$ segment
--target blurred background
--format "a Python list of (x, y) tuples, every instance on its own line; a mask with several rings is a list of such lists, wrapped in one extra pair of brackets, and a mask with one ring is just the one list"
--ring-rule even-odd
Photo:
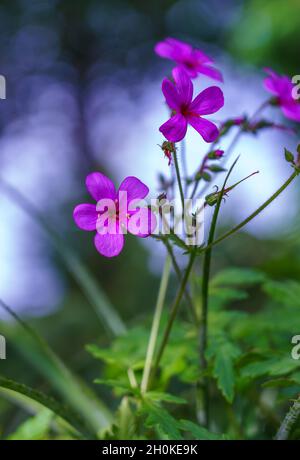
[[(158, 173), (169, 175), (170, 169), (158, 144), (163, 140), (158, 128), (168, 117), (160, 87), (162, 78), (170, 73), (173, 64), (156, 56), (152, 50), (156, 42), (169, 36), (188, 41), (213, 56), (224, 77), (225, 107), (217, 114), (218, 120), (253, 113), (267, 97), (262, 84), (264, 67), (272, 67), (275, 71), (291, 75), (299, 74), (300, 4), (298, 0), (210, 0), (154, 0), (146, 2), (123, 0), (54, 0), (48, 1), (2, 0), (0, 7), (0, 74), (6, 77), (6, 99), (0, 102), (0, 298), (30, 321), (49, 341), (60, 356), (89, 381), (95, 376), (92, 361), (83, 348), (87, 342), (101, 341), (105, 344), (108, 338), (105, 329), (76, 281), (66, 269), (52, 237), (20, 205), (20, 200), (2, 181), (14, 187), (33, 204), (43, 218), (68, 245), (89, 269), (99, 286), (127, 324), (133, 324), (150, 312), (154, 305), (164, 251), (152, 240), (143, 241), (128, 236), (124, 250), (117, 259), (105, 260), (94, 250), (92, 234), (77, 230), (71, 217), (75, 204), (90, 201), (84, 186), (86, 174), (97, 169), (112, 177), (117, 184), (128, 175), (135, 175), (149, 186), (153, 198), (159, 193)], [(300, 278), (299, 250), (300, 238), (298, 230), (299, 186), (295, 184), (240, 235), (216, 250), (215, 270), (229, 264), (262, 268), (275, 277)], [(290, 172), (283, 156), (284, 146), (295, 152), (299, 136), (272, 128), (255, 136), (245, 135), (236, 147), (236, 155), (241, 154), (239, 165), (232, 177), (232, 182), (257, 170), (261, 172), (232, 193), (224, 206), (222, 216), (224, 226), (244, 218), (278, 187)], [(8, 340), (6, 361), (0, 361), (0, 371), (34, 385), (47, 384), (37, 371), (20, 358), (18, 344)], [(189, 131), (187, 141), (188, 162), (190, 174), (200, 164), (207, 147), (197, 134)], [(9, 430), (23, 415), (1, 399), (0, 430)], [(265, 117), (290, 126), (276, 108), (265, 112)], [(215, 83), (201, 76), (195, 84), (197, 91)], [(0, 333), (4, 334), (9, 316), (0, 310)]]

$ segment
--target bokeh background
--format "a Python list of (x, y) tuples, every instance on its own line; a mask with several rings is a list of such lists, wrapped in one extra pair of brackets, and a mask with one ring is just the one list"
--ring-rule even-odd
[[(6, 98), (0, 102), (0, 297), (42, 332), (53, 347), (76, 371), (91, 382), (95, 374), (92, 361), (83, 348), (87, 342), (99, 341), (105, 344), (109, 337), (88, 301), (66, 269), (49, 235), (23, 209), (1, 181), (11, 184), (33, 203), (45, 219), (90, 269), (105, 293), (127, 324), (136, 323), (153, 308), (164, 253), (155, 241), (142, 241), (129, 236), (122, 254), (114, 260), (105, 260), (95, 251), (91, 234), (79, 231), (72, 221), (72, 210), (77, 203), (89, 200), (84, 184), (86, 174), (94, 170), (104, 171), (118, 183), (127, 175), (135, 175), (150, 186), (152, 198), (159, 194), (158, 173), (169, 174), (169, 167), (158, 145), (163, 140), (158, 128), (168, 116), (160, 88), (162, 78), (170, 73), (171, 63), (157, 57), (153, 51), (154, 43), (168, 36), (186, 40), (213, 56), (224, 77), (225, 107), (217, 114), (218, 119), (252, 113), (267, 96), (263, 87), (263, 67), (273, 67), (276, 71), (292, 75), (299, 74), (300, 4), (298, 0), (210, 0), (154, 0), (150, 1), (108, 0), (54, 0), (48, 1), (2, 0), (0, 7), (0, 73), (7, 79)], [(215, 270), (229, 264), (262, 268), (274, 277), (298, 279), (300, 274), (298, 218), (299, 204), (299, 186), (295, 184), (237, 238), (216, 249)], [(261, 172), (231, 194), (223, 209), (222, 217), (224, 226), (242, 219), (267, 197), (290, 172), (283, 156), (283, 146), (295, 151), (299, 139), (298, 135), (270, 129), (256, 136), (245, 135), (235, 150), (241, 157), (232, 181), (257, 170)], [(7, 345), (7, 361), (0, 361), (0, 371), (34, 386), (47, 386), (47, 382), (22, 356), (15, 336)], [(200, 162), (207, 148), (196, 133), (188, 132), (187, 148), (190, 173)], [(23, 412), (0, 399), (0, 430), (9, 431), (23, 418)], [(285, 124), (278, 110), (266, 111), (266, 117)], [(0, 310), (0, 333), (4, 333), (9, 316)], [(203, 77), (195, 84), (199, 91), (213, 82)]]

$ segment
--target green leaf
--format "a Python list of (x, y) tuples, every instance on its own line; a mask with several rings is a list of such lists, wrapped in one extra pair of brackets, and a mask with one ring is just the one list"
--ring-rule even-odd
[(83, 420), (75, 413), (69, 408), (56, 400), (52, 397), (47, 396), (43, 393), (25, 385), (14, 381), (10, 379), (0, 376), (0, 387), (11, 390), (18, 393), (22, 394), (35, 401), (47, 408), (66, 421), (70, 425), (78, 431), (88, 437), (94, 438), (94, 434), (89, 431)]
[(283, 282), (275, 281), (269, 281), (264, 284), (263, 289), (266, 294), (270, 297), (277, 302), (282, 304), (286, 306), (290, 306), (296, 308), (300, 308), (300, 283), (296, 281), (292, 280), (281, 281)]
[(224, 172), (227, 171), (226, 168), (220, 167), (222, 166), (214, 165), (210, 165), (209, 168), (209, 170), (216, 173), (220, 172)]
[(295, 385), (297, 382), (291, 378), (292, 379), (284, 378), (278, 378), (276, 379), (271, 379), (263, 383), (262, 386), (264, 388), (287, 388)]
[(199, 176), (200, 180), (201, 178), (207, 182), (210, 182), (212, 179), (211, 175), (209, 173), (205, 172), (204, 172)]
[(187, 402), (185, 399), (175, 396), (171, 394), (162, 392), (154, 391), (149, 391), (143, 396), (153, 401), (158, 401), (156, 402), (162, 401), (177, 404), (186, 404)]
[(190, 251), (190, 247), (185, 244), (185, 242), (174, 233), (169, 233), (171, 234), (164, 236), (167, 238), (176, 246), (184, 250), (189, 252)]
[(270, 375), (268, 376), (277, 377), (287, 375), (291, 373), (292, 371), (300, 369), (300, 362), (292, 359), (293, 358), (285, 356), (281, 357), (279, 356), (277, 357), (253, 362), (245, 366), (241, 370), (241, 375), (246, 377), (255, 378)]
[(285, 148), (284, 150), (285, 154), (285, 157), (286, 161), (293, 164), (294, 162), (294, 156), (289, 150)]
[(47, 409), (41, 411), (36, 415), (28, 419), (20, 425), (14, 433), (8, 436), (7, 440), (42, 440), (47, 438), (47, 435), (50, 428), (51, 422), (53, 418), (53, 413)]
[(159, 405), (152, 403), (144, 402), (141, 409), (141, 413), (146, 414), (145, 426), (149, 428), (154, 429), (157, 434), (161, 439), (174, 440), (183, 440), (179, 430), (180, 424), (172, 415)]
[(215, 337), (210, 339), (211, 343), (207, 350), (207, 358), (214, 358), (213, 375), (216, 378), (218, 387), (227, 401), (231, 404), (234, 397), (235, 375), (234, 366), (235, 362), (240, 355), (240, 351), (238, 347), (228, 341), (225, 336)]
[(219, 272), (212, 278), (211, 283), (213, 286), (236, 285), (246, 285), (244, 286), (261, 283), (266, 280), (266, 275), (262, 272), (258, 270), (254, 269), (240, 268), (228, 268)]
[(249, 296), (247, 292), (243, 290), (224, 287), (217, 288), (212, 285), (209, 291), (210, 299), (211, 304), (214, 309), (220, 309), (230, 303), (234, 301), (243, 300), (247, 299)]
[(205, 428), (198, 425), (191, 421), (187, 420), (180, 420), (180, 426), (181, 430), (191, 433), (196, 440), (223, 440), (227, 438), (223, 435), (220, 435), (213, 433), (209, 431)]

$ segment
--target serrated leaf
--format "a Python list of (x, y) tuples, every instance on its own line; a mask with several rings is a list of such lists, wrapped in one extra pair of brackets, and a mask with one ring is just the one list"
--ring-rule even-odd
[(234, 366), (235, 362), (240, 355), (240, 351), (238, 347), (228, 341), (226, 337), (222, 336), (220, 337), (216, 337), (214, 342), (207, 348), (207, 358), (214, 358), (213, 369), (213, 375), (217, 381), (217, 385), (225, 398), (230, 403), (232, 403), (234, 397), (235, 375)]
[(181, 430), (191, 433), (196, 440), (223, 440), (227, 438), (223, 435), (216, 434), (209, 431), (205, 428), (198, 425), (191, 421), (187, 420), (180, 420), (180, 426)]
[(170, 233), (169, 235), (166, 235), (166, 239), (167, 238), (176, 246), (184, 250), (185, 251), (190, 252), (190, 247), (185, 244), (185, 242), (174, 233)]
[(221, 287), (223, 288), (213, 288), (213, 285), (209, 292), (211, 304), (214, 309), (219, 309), (234, 301), (243, 300), (247, 299), (249, 295), (247, 292), (240, 289), (227, 288)]
[(264, 284), (263, 289), (266, 294), (270, 297), (277, 302), (287, 306), (291, 306), (296, 308), (300, 306), (300, 283), (296, 281), (292, 280), (288, 280), (283, 282), (275, 281), (269, 281)]
[(179, 430), (180, 424), (172, 415), (159, 405), (146, 402), (145, 401), (141, 408), (141, 412), (146, 415), (145, 425), (149, 428), (154, 429), (159, 437), (163, 439), (174, 440), (182, 440), (183, 438)]
[(157, 402), (161, 401), (168, 402), (176, 404), (186, 404), (187, 402), (185, 399), (178, 397), (168, 393), (154, 391), (150, 391), (145, 394), (145, 398), (147, 398), (153, 401), (157, 401)]
[(283, 357), (271, 358), (267, 360), (261, 360), (257, 362), (253, 362), (248, 365), (244, 366), (241, 370), (241, 374), (246, 377), (256, 378), (269, 375), (269, 376), (276, 377), (287, 375), (295, 370), (300, 369), (300, 363), (294, 360), (290, 357)]
[(241, 268), (228, 268), (223, 270), (218, 273), (212, 278), (211, 283), (213, 286), (236, 285), (246, 285), (244, 286), (261, 283), (266, 280), (266, 275), (262, 272), (258, 270), (253, 269)]

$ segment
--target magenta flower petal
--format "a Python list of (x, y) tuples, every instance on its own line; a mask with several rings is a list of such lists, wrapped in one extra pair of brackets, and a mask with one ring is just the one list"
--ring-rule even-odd
[(292, 100), (292, 92), (293, 86), (291, 81), (289, 77), (283, 75), (279, 75), (271, 69), (267, 68), (264, 69), (269, 76), (264, 81), (264, 85), (267, 90), (273, 94), (278, 96), (282, 100)]
[(157, 225), (157, 220), (155, 215), (150, 209), (146, 208), (143, 208), (134, 213), (133, 213), (129, 219), (128, 226), (128, 231), (132, 234), (136, 236), (144, 238), (154, 233), (155, 229)]
[(176, 61), (183, 59), (187, 56), (193, 51), (191, 46), (176, 39), (172, 38), (168, 38), (161, 42), (157, 43), (154, 49), (157, 54), (162, 57)]
[(212, 66), (213, 60), (200, 50), (194, 48), (190, 45), (179, 40), (171, 38), (168, 38), (163, 41), (158, 43), (155, 47), (155, 52), (160, 56), (174, 61), (176, 65), (185, 71), (190, 78), (194, 78), (201, 73), (219, 81), (223, 81), (222, 74)]
[(194, 49), (192, 55), (192, 56), (196, 62), (203, 64), (211, 64), (215, 61), (212, 58), (207, 55), (202, 51), (198, 49)]
[(80, 204), (75, 207), (75, 208), (73, 212), (73, 217), (76, 224), (80, 229), (88, 231), (92, 231), (96, 230), (97, 221), (98, 217), (98, 213), (96, 211), (96, 205), (90, 204)]
[(197, 77), (198, 73), (196, 67), (192, 66), (188, 63), (177, 63), (177, 67), (183, 69), (189, 77), (189, 78), (193, 79)]
[(189, 115), (188, 117), (188, 121), (191, 125), (203, 138), (207, 143), (213, 142), (218, 138), (219, 132), (218, 128), (210, 121), (200, 117), (196, 116)]
[(170, 80), (165, 78), (162, 83), (162, 91), (165, 97), (167, 103), (169, 107), (173, 110), (179, 110), (181, 102), (181, 99), (175, 86)]
[(294, 121), (300, 122), (300, 104), (293, 100), (289, 103), (283, 103), (281, 106), (282, 111), (285, 116), (289, 119), (293, 120)]
[(142, 182), (137, 178), (133, 176), (127, 176), (121, 184), (119, 188), (119, 192), (127, 192), (127, 198), (128, 206), (132, 200), (141, 200), (145, 198), (148, 194), (149, 192), (149, 188)]
[(187, 106), (191, 103), (193, 95), (193, 84), (187, 73), (181, 67), (177, 67), (173, 69), (172, 73), (180, 99), (182, 103), (182, 104)]
[(197, 68), (198, 72), (220, 82), (224, 82), (223, 77), (221, 72), (215, 68), (207, 65), (199, 65)]
[(98, 252), (102, 255), (109, 258), (119, 255), (123, 248), (124, 244), (124, 236), (122, 233), (118, 234), (112, 234), (108, 233), (106, 234), (102, 234), (96, 233), (94, 240), (95, 246)]
[(99, 172), (93, 172), (87, 176), (86, 181), (86, 186), (91, 196), (97, 201), (104, 198), (108, 198), (114, 200), (116, 197), (116, 192), (115, 187), (112, 181), (107, 177), (103, 174)]
[(166, 122), (162, 125), (160, 126), (159, 131), (165, 136), (168, 141), (173, 142), (177, 142), (181, 141), (184, 137), (186, 133), (187, 129), (187, 122), (185, 118), (182, 114), (178, 113), (172, 117)]
[(224, 104), (224, 98), (223, 93), (220, 88), (216, 87), (217, 86), (213, 86), (208, 88), (203, 91), (194, 99), (189, 108), (189, 112), (201, 115), (212, 114), (219, 110)]

